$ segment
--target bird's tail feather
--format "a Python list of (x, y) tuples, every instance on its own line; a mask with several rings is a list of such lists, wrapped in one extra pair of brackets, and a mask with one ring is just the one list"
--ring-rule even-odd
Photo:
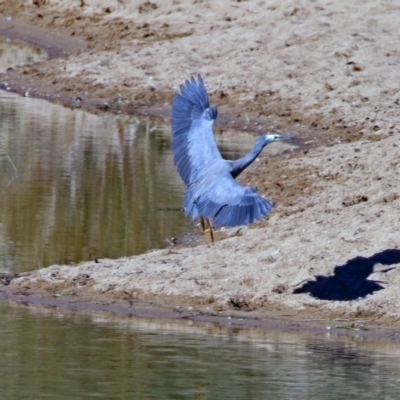
[(212, 220), (215, 225), (229, 226), (235, 226), (251, 224), (256, 220), (259, 220), (270, 212), (272, 208), (271, 202), (258, 195), (252, 195), (247, 198), (245, 202), (233, 205), (222, 205), (214, 202), (209, 199), (203, 202), (201, 201), (195, 203), (199, 214), (206, 218), (212, 219)]

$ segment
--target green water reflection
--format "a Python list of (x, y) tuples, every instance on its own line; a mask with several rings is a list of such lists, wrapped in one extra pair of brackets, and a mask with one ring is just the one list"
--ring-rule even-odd
[(400, 349), (398, 343), (378, 343), (355, 338), (334, 338), (282, 332), (227, 330), (211, 325), (192, 326), (188, 323), (181, 323), (129, 318), (122, 319), (105, 314), (76, 315), (60, 310), (51, 311), (45, 309), (29, 310), (0, 303), (1, 322), (0, 327), (0, 374), (2, 378), (1, 399), (42, 399), (46, 398), (67, 399), (75, 398), (126, 399), (357, 399), (398, 399), (400, 372)]
[(92, 115), (79, 110), (72, 110), (39, 100), (19, 97), (3, 92), (0, 96), (0, 175), (0, 270), (29, 270), (57, 263), (77, 262), (90, 259), (94, 256), (98, 258), (114, 258), (141, 253), (151, 248), (165, 246), (164, 239), (182, 234), (193, 228), (190, 222), (179, 209), (182, 203), (183, 186), (174, 168), (168, 139), (169, 133), (167, 127), (163, 130), (134, 118)]

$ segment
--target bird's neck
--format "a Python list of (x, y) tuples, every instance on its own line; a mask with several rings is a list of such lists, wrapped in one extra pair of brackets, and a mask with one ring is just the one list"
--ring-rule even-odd
[(250, 152), (243, 157), (237, 160), (233, 161), (232, 162), (231, 174), (233, 178), (235, 178), (245, 169), (251, 164), (260, 153), (262, 150), (264, 146), (258, 146), (256, 145)]

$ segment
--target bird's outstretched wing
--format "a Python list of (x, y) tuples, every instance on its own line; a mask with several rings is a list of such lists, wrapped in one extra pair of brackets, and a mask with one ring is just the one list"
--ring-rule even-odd
[(180, 86), (181, 94), (176, 94), (173, 101), (172, 110), (172, 128), (173, 136), (172, 147), (174, 155), (174, 163), (185, 184), (188, 185), (203, 168), (222, 158), (215, 141), (213, 130), (213, 126), (214, 122), (217, 117), (217, 107), (210, 108), (208, 97), (202, 78), (198, 74), (198, 82), (193, 78), (186, 80), (185, 84)]
[(271, 211), (272, 205), (268, 200), (259, 195), (257, 190), (253, 188), (243, 186), (233, 179), (231, 175), (227, 173), (220, 176), (212, 183), (207, 179), (204, 186), (200, 183), (198, 187), (194, 188), (192, 194), (190, 186), (187, 192), (188, 200), (192, 202), (196, 208), (191, 215), (200, 215), (206, 218), (212, 219), (214, 225), (229, 226), (233, 226), (246, 225), (260, 219)]

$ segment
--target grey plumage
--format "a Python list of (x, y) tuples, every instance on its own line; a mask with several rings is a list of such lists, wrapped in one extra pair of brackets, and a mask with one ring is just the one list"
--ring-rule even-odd
[(261, 136), (257, 139), (253, 148), (246, 156), (234, 161), (223, 159), (219, 151), (214, 137), (213, 128), (214, 122), (217, 117), (217, 107), (210, 107), (207, 93), (202, 78), (198, 75), (197, 82), (193, 77), (180, 86), (180, 94), (175, 95), (172, 107), (172, 129), (173, 135), (172, 148), (174, 155), (174, 162), (180, 175), (186, 186), (184, 205), (185, 213), (194, 219), (201, 217), (211, 220), (214, 225), (229, 226), (236, 226), (248, 224), (260, 219), (267, 214), (273, 208), (271, 202), (259, 195), (257, 189), (241, 185), (235, 179), (246, 167), (250, 165), (266, 145), (277, 140), (291, 139), (291, 136), (268, 133)]

